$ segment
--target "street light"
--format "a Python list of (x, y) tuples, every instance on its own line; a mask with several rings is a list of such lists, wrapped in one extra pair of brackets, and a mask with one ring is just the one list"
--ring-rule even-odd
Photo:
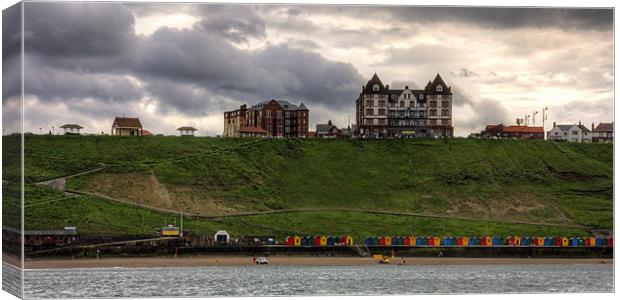
[(547, 115), (546, 111), (549, 109), (546, 105), (544, 108), (543, 106), (542, 113), (543, 131), (543, 139), (547, 140), (546, 139), (546, 132), (544, 126), (545, 122), (547, 119)]

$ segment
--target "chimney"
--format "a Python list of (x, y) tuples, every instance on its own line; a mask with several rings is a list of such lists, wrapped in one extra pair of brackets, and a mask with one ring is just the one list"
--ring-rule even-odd
[(557, 127), (556, 126), (556, 122), (554, 120), (553, 124), (553, 128)]
[(594, 131), (594, 125), (593, 121), (591, 125), (592, 131)]
[(580, 125), (581, 127), (582, 123), (581, 125), (581, 121), (580, 119), (578, 125)]
[(389, 90), (389, 84), (386, 85), (386, 90)]

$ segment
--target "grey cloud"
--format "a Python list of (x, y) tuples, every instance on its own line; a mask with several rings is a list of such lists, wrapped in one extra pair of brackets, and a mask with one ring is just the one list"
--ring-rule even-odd
[(473, 132), (478, 132), (487, 124), (494, 124), (505, 123), (509, 121), (510, 117), (509, 111), (504, 107), (500, 101), (488, 98), (484, 98), (477, 101), (469, 103), (472, 109), (475, 113), (474, 117), (467, 120), (462, 124), (458, 124), (461, 129), (468, 129)]
[(20, 95), (21, 91), (21, 58), (20, 54), (21, 50), (21, 4), (16, 4), (2, 11), (2, 62), (2, 96), (4, 100), (14, 96)]
[(430, 22), (457, 22), (498, 29), (508, 29), (524, 27), (532, 28), (553, 27), (569, 30), (593, 29), (598, 30), (612, 30), (613, 22), (613, 9), (552, 8), (544, 8), (484, 7), (400, 7), (398, 8), (387, 8), (394, 16), (403, 21)]
[(134, 22), (133, 16), (123, 5), (116, 3), (67, 3), (63, 4), (50, 2), (51, 3), (26, 3), (24, 8), (25, 26), (24, 44), (26, 52), (36, 52), (52, 57), (59, 55), (76, 57), (85, 56), (97, 57), (121, 54), (135, 37), (133, 30)]
[(466, 77), (464, 78), (471, 77), (479, 77), (481, 76), (477, 73), (473, 71), (469, 70), (465, 68), (460, 68), (459, 70), (455, 70), (451, 71), (451, 73), (453, 76), (460, 77)]
[(266, 30), (265, 23), (262, 16), (260, 16), (252, 6), (243, 6), (214, 5), (212, 6), (203, 6), (206, 13), (202, 14), (203, 19), (198, 26), (212, 34), (215, 33), (236, 43), (247, 42), (249, 37), (264, 39), (266, 36)]

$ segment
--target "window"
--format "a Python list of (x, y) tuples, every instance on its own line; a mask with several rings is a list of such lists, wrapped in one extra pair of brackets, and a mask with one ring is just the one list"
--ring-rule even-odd
[(280, 111), (278, 111), (276, 112), (277, 118), (281, 118), (282, 116), (282, 112)]
[(435, 101), (430, 101), (430, 107), (437, 107), (437, 102)]
[(376, 85), (373, 85), (373, 91), (379, 91), (380, 90), (380, 86), (378, 84), (374, 84)]
[(386, 125), (386, 120), (384, 119), (379, 119), (379, 125)]
[(434, 120), (430, 120), (430, 124), (431, 126), (435, 126), (436, 124), (436, 120), (432, 119)]
[(432, 109), (429, 111), (429, 115), (432, 116), (436, 116), (437, 112), (436, 109)]
[(381, 107), (385, 107), (385, 100), (380, 100), (379, 103), (380, 108)]
[(372, 121), (374, 120), (370, 119), (365, 119), (365, 124), (368, 125), (372, 125), (373, 122)]
[(366, 111), (366, 115), (368, 115), (372, 116), (373, 114), (373, 109), (367, 109)]
[(400, 101), (400, 107), (405, 107), (405, 102), (404, 101)]
[(290, 111), (286, 111), (285, 113), (285, 117), (288, 117), (286, 118), (290, 117)]
[(266, 112), (266, 117), (271, 117), (271, 112), (272, 111), (268, 110)]
[(436, 86), (436, 92), (443, 92), (443, 86), (440, 84)]
[(366, 106), (373, 106), (374, 105), (374, 101), (372, 100), (368, 100), (366, 104)]
[(415, 101), (410, 101), (409, 106), (411, 107), (415, 107)]
[(448, 107), (449, 105), (449, 101), (442, 101), (442, 106), (444, 107)]
[(386, 114), (386, 110), (384, 109), (379, 109), (379, 115), (385, 115)]
[(449, 114), (449, 110), (447, 109), (442, 109), (442, 116), (448, 116)]

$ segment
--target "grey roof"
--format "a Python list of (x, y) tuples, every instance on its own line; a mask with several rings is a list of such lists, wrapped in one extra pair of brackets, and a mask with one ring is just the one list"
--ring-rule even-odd
[(271, 99), (271, 100), (262, 101), (257, 104), (252, 106), (252, 108), (261, 108), (265, 105), (272, 101), (275, 101), (279, 104), (284, 108), (284, 110), (294, 111), (299, 110), (308, 110), (308, 108), (302, 102), (300, 106), (298, 108), (298, 106), (287, 101)]
[(59, 127), (62, 128), (69, 128), (81, 129), (85, 128), (81, 126), (76, 124), (66, 124)]
[(176, 130), (183, 131), (195, 131), (199, 130), (195, 128), (190, 126), (184, 126), (179, 128)]
[(614, 130), (613, 126), (613, 122), (611, 123), (599, 123), (594, 129), (594, 131), (605, 132), (613, 132)]
[(582, 131), (589, 132), (591, 131), (586, 127), (580, 124), (573, 124), (571, 125), (555, 125), (562, 131), (566, 131), (570, 130), (573, 126), (575, 126), (579, 127)]
[(378, 84), (380, 88), (379, 89), (378, 93), (382, 93), (385, 91), (385, 87), (381, 81), (376, 73), (374, 73), (373, 77), (368, 81), (363, 91), (363, 93), (370, 94), (377, 93), (377, 91), (373, 91), (373, 85)]

